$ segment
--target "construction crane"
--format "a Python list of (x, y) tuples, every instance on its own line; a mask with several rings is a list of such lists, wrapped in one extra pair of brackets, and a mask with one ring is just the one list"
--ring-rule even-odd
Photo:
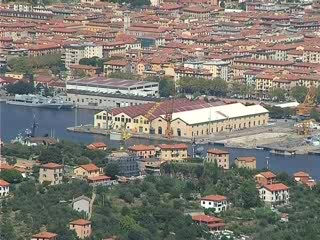
[(297, 115), (300, 116), (309, 116), (311, 112), (311, 111), (316, 105), (317, 90), (315, 86), (311, 85), (305, 98), (304, 102), (297, 107)]
[(173, 132), (171, 126), (172, 117), (174, 105), (174, 97), (172, 97), (169, 101), (165, 102), (167, 103), (166, 110), (165, 119), (167, 126), (166, 124), (165, 137), (168, 138), (172, 138), (173, 134)]
[(155, 111), (161, 106), (163, 102), (158, 102), (154, 104), (144, 116), (145, 118), (149, 120)]
[(128, 131), (126, 128), (127, 123), (126, 125), (126, 123), (122, 125), (121, 130), (121, 135), (120, 146), (120, 150), (124, 150), (125, 148), (126, 141), (130, 139), (132, 136), (133, 135), (129, 132)]

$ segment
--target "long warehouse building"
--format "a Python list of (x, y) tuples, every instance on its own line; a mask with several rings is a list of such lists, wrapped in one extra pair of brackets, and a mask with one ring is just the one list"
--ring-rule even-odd
[(201, 100), (192, 101), (185, 99), (176, 99), (173, 104), (169, 101), (157, 103), (151, 103), (134, 106), (113, 109), (112, 112), (102, 111), (94, 115), (94, 125), (96, 128), (111, 129), (120, 129), (126, 126), (127, 130), (134, 132), (138, 132), (142, 133), (164, 135), (167, 124), (165, 116), (170, 107), (173, 111), (171, 125), (173, 136), (179, 136), (189, 138), (198, 138), (203, 137), (221, 132), (231, 131), (268, 125), (269, 114), (268, 110), (259, 105), (253, 105), (247, 106), (241, 103), (226, 104), (222, 102), (213, 102), (209, 103)]

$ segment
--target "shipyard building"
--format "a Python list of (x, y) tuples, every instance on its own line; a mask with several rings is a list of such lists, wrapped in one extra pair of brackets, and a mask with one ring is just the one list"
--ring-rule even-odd
[(185, 99), (178, 99), (173, 102), (169, 101), (154, 103), (143, 104), (139, 106), (132, 106), (120, 108), (116, 108), (109, 112), (102, 111), (94, 115), (94, 125), (96, 128), (109, 129), (121, 129), (125, 126), (127, 130), (140, 133), (164, 135), (167, 127), (166, 115), (168, 108), (172, 108), (171, 129), (174, 137), (199, 138), (204, 137), (221, 132), (229, 132), (241, 129), (244, 129), (267, 125), (269, 117), (268, 110), (259, 105), (253, 105), (247, 106), (241, 103), (226, 104), (222, 102), (207, 102), (200, 100), (192, 101)]
[(109, 108), (130, 106), (144, 104), (146, 103), (159, 101), (159, 83), (157, 82), (141, 81), (112, 78), (107, 78), (100, 76), (96, 77), (87, 77), (78, 79), (70, 80), (66, 83), (67, 96), (66, 101), (81, 107), (95, 107), (100, 109)]

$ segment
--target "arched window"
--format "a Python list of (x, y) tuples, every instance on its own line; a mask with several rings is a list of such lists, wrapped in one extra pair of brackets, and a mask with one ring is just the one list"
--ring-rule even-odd
[(179, 127), (177, 130), (177, 136), (181, 136), (181, 129)]
[(162, 127), (160, 125), (158, 128), (158, 134), (162, 135)]

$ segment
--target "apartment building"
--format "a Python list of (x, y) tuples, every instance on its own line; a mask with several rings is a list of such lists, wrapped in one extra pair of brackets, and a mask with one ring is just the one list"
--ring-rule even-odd
[(272, 206), (282, 204), (287, 204), (289, 201), (289, 187), (288, 187), (282, 183), (277, 183), (275, 184), (271, 184), (262, 186), (259, 190), (259, 194), (262, 201), (264, 201), (267, 206)]
[(226, 210), (228, 206), (227, 199), (225, 196), (219, 195), (207, 195), (209, 196), (202, 197), (201, 200), (201, 207), (205, 208), (206, 209), (213, 209), (215, 213), (219, 213)]
[(262, 172), (258, 174), (255, 175), (255, 180), (257, 184), (261, 186), (273, 184), (276, 182), (276, 178), (277, 176), (273, 173), (270, 171), (265, 171), (267, 172)]
[(70, 70), (70, 65), (79, 64), (80, 60), (84, 58), (89, 58), (96, 57), (101, 58), (103, 57), (102, 46), (89, 42), (85, 42), (81, 44), (70, 44), (65, 46), (64, 48), (64, 52), (62, 56), (62, 60), (64, 63), (66, 68)]
[(229, 169), (229, 153), (230, 152), (219, 149), (215, 149), (216, 148), (212, 149), (208, 149), (207, 153), (207, 157), (206, 161), (211, 163), (216, 162), (218, 166), (224, 169)]
[(104, 63), (104, 74), (107, 76), (112, 73), (120, 73), (131, 72), (131, 64), (129, 64), (129, 62), (125, 60), (111, 60)]
[(39, 181), (41, 184), (46, 183), (47, 183), (50, 185), (54, 185), (61, 184), (62, 182), (63, 176), (63, 172), (64, 166), (59, 164), (53, 163), (48, 163), (40, 166), (39, 177)]
[(245, 168), (252, 169), (256, 169), (256, 158), (254, 157), (237, 157), (235, 161), (235, 165), (239, 168)]
[(146, 159), (155, 157), (156, 153), (156, 147), (152, 145), (148, 145), (138, 144), (139, 145), (135, 145), (128, 147), (129, 152), (130, 152), (140, 157), (141, 158)]
[(161, 144), (156, 147), (160, 150), (157, 151), (161, 154), (158, 157), (161, 159), (159, 160), (172, 161), (181, 161), (185, 160), (188, 156), (187, 154), (188, 146), (185, 144)]
[(79, 220), (75, 220), (69, 223), (69, 228), (70, 230), (74, 230), (78, 238), (81, 239), (89, 238), (90, 237), (92, 232), (91, 227), (91, 221), (90, 221), (83, 219), (77, 219)]
[(228, 81), (230, 77), (230, 63), (226, 61), (218, 60), (211, 60), (213, 61), (208, 61), (203, 63), (203, 69), (205, 69), (212, 73), (212, 78), (220, 77), (221, 78), (226, 81)]

